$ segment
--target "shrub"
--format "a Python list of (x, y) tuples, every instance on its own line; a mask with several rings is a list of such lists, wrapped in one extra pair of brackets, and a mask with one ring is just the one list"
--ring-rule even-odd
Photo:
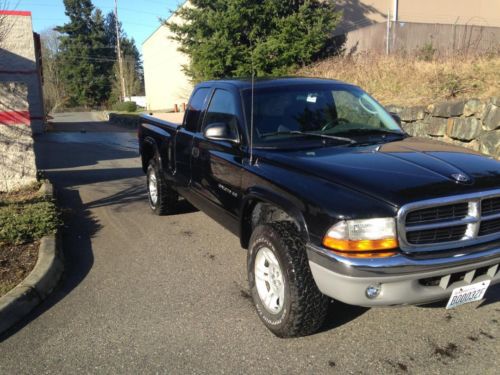
[(461, 93), (467, 91), (467, 89), (465, 86), (463, 78), (459, 75), (453, 72), (444, 73), (438, 76), (438, 78), (436, 82), (438, 86), (437, 89), (444, 93), (447, 99), (457, 97)]
[(28, 203), (12, 203), (0, 206), (0, 243), (21, 244), (34, 241), (39, 239), (46, 235), (54, 234), (60, 222), (58, 213), (54, 203), (47, 201), (41, 200)]
[(134, 102), (119, 102), (114, 104), (112, 109), (116, 111), (125, 112), (135, 112), (137, 109), (137, 104)]
[(422, 60), (425, 61), (432, 61), (434, 58), (437, 51), (434, 47), (432, 42), (428, 42), (423, 45), (417, 52), (417, 57)]

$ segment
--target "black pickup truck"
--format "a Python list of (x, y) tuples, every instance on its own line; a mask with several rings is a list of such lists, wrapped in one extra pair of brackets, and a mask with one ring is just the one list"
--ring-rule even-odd
[(500, 162), (472, 151), (435, 141), (410, 137), (401, 129), (397, 116), (388, 112), (360, 88), (340, 81), (295, 78), (260, 80), (226, 80), (201, 83), (194, 88), (182, 125), (143, 115), (138, 133), (143, 170), (146, 174), (150, 206), (155, 214), (173, 214), (180, 195), (239, 237), (243, 248), (248, 249), (247, 264), (249, 286), (259, 317), (272, 332), (281, 337), (306, 335), (319, 330), (331, 299), (362, 306), (386, 306), (428, 303), (448, 298), (447, 308), (482, 299), (488, 287), (500, 281)]

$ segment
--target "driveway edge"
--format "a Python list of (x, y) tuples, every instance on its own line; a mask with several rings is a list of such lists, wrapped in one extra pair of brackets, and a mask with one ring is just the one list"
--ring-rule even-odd
[[(18, 322), (29, 313), (37, 306), (51, 293), (58, 283), (64, 270), (64, 265), (57, 235), (42, 237), (40, 244), (38, 258), (34, 268), (28, 276), (16, 287), (0, 298), (0, 334)], [(41, 189), (47, 197), (53, 196), (53, 186), (48, 182), (44, 182)]]

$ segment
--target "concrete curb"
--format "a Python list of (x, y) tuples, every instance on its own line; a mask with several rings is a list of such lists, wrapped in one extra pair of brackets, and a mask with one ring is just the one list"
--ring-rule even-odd
[[(38, 258), (34, 268), (24, 281), (0, 298), (0, 334), (18, 322), (29, 313), (38, 305), (53, 291), (60, 279), (64, 269), (64, 264), (60, 253), (56, 234), (52, 236), (47, 236), (41, 239)], [(52, 185), (47, 182), (43, 182), (47, 185), (45, 191), (53, 191)]]

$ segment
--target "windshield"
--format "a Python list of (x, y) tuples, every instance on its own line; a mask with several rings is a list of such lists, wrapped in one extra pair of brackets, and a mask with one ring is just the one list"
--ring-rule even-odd
[[(382, 106), (361, 89), (349, 85), (334, 84), (330, 85), (307, 85), (255, 89), (254, 102), (254, 127), (253, 140), (255, 146), (288, 146), (292, 143), (302, 142), (321, 141), (322, 137), (312, 136), (317, 135), (331, 136), (332, 140), (336, 138), (339, 144), (345, 144), (345, 138), (378, 137), (390, 134), (405, 135), (391, 115), (386, 112)], [(243, 94), (248, 127), (251, 123), (251, 90), (245, 90)]]

